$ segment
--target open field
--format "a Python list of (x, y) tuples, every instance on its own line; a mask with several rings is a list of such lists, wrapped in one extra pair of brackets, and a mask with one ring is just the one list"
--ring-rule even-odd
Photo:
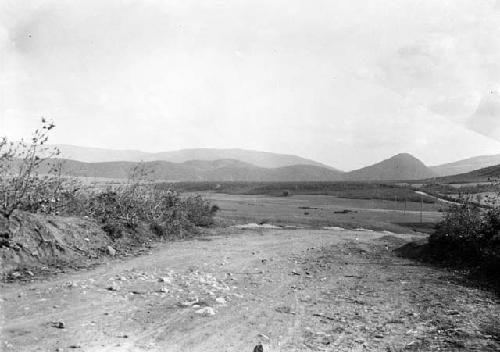
[(433, 203), (436, 201), (431, 197), (421, 196), (416, 194), (415, 189), (406, 183), (386, 182), (354, 182), (338, 181), (336, 182), (188, 182), (166, 183), (164, 187), (169, 187), (187, 192), (206, 192), (210, 191), (220, 193), (238, 195), (254, 195), (283, 196), (284, 194), (295, 195), (327, 195), (345, 198), (356, 199), (376, 199), (402, 202), (407, 201)]
[(206, 192), (201, 194), (221, 208), (219, 215), (222, 218), (238, 224), (253, 222), (287, 226), (292, 225), (318, 228), (336, 226), (353, 229), (359, 227), (376, 230), (386, 230), (398, 233), (406, 233), (414, 228), (423, 231), (428, 230), (430, 224), (437, 222), (443, 217), (439, 210), (446, 206), (439, 203), (423, 203), (422, 224), (420, 226), (420, 211), (421, 203), (411, 202), (406, 202), (406, 212), (404, 203), (391, 201), (338, 198), (333, 196), (311, 195), (296, 195), (284, 197), (237, 195), (229, 195), (218, 193)]

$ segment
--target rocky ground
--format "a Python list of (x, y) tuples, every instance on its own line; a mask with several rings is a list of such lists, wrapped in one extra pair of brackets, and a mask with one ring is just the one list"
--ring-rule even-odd
[(236, 229), (226, 235), (160, 245), (150, 253), (132, 258), (115, 259), (91, 269), (61, 274), (48, 279), (37, 279), (36, 275), (27, 282), (4, 283), (1, 287), (2, 315), (1, 351), (251, 351), (259, 344), (268, 351), (500, 351), (500, 311), (497, 298), (491, 293), (466, 285), (459, 275), (396, 257), (392, 251), (409, 240), (409, 236), (367, 231), (288, 229)]

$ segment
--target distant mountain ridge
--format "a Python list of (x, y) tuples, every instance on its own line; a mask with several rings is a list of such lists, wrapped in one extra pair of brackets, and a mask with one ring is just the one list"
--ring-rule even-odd
[[(61, 151), (60, 157), (67, 160), (73, 173), (86, 174), (96, 177), (124, 178), (122, 169), (128, 170), (130, 163), (134, 164), (142, 160), (155, 170), (154, 174), (159, 178), (173, 180), (191, 180), (286, 181), (294, 180), (303, 181), (335, 181), (339, 180), (354, 181), (416, 180), (458, 174), (488, 166), (500, 164), (500, 155), (480, 156), (446, 164), (428, 167), (409, 153), (401, 153), (375, 164), (345, 173), (330, 166), (308, 159), (293, 155), (264, 152), (240, 149), (222, 149), (208, 148), (186, 149), (167, 152), (151, 153), (134, 150), (116, 150), (81, 147), (69, 145), (56, 145)], [(112, 164), (116, 169), (110, 170)]]
[[(389, 159), (365, 168), (347, 173), (342, 172), (321, 166), (311, 165), (293, 165), (274, 168), (264, 168), (233, 159), (201, 160), (190, 160), (180, 163), (164, 161), (134, 162), (123, 161), (88, 163), (65, 159), (60, 159), (62, 163), (62, 173), (70, 176), (121, 179), (129, 178), (134, 168), (139, 165), (145, 169), (151, 179), (163, 181), (240, 181), (254, 182), (329, 181), (375, 181), (398, 180), (412, 180), (423, 179), (436, 176), (421, 161), (408, 154), (400, 154)], [(48, 165), (46, 168), (40, 172), (48, 171)]]
[(434, 177), (438, 175), (419, 160), (410, 154), (406, 153), (401, 153), (377, 163), (363, 168), (346, 173), (343, 178), (354, 181), (364, 181), (377, 180), (381, 181), (386, 180), (416, 180)]
[[(235, 181), (261, 182), (296, 181), (337, 181), (342, 179), (342, 172), (315, 165), (294, 165), (275, 168), (263, 168), (236, 160), (230, 159), (223, 159), (211, 161), (201, 160), (192, 160), (181, 163), (176, 163), (164, 161), (139, 162), (113, 162), (87, 163), (65, 159), (61, 159), (62, 165), (62, 174), (77, 177), (93, 177), (117, 179), (125, 179), (129, 178), (135, 166), (140, 165), (148, 172), (148, 177), (160, 181)], [(48, 172), (49, 165), (45, 165), (41, 172)]]
[(53, 145), (61, 151), (60, 158), (92, 163), (101, 162), (126, 161), (130, 162), (149, 161), (167, 161), (177, 163), (181, 163), (192, 160), (207, 161), (234, 159), (260, 167), (267, 168), (273, 168), (296, 165), (312, 165), (324, 167), (339, 171), (333, 167), (308, 159), (294, 155), (273, 153), (233, 148), (234, 149), (200, 148), (184, 149), (172, 151), (153, 153), (145, 152), (134, 150), (116, 150), (100, 148), (91, 148), (60, 144), (62, 145)]
[(444, 183), (460, 183), (481, 182), (485, 182), (494, 181), (498, 182), (500, 179), (500, 165), (494, 165), (464, 173), (442, 177), (435, 179), (439, 182)]
[(486, 167), (493, 166), (500, 164), (500, 154), (495, 155), (485, 155), (473, 157), (465, 159), (450, 163), (435, 166), (431, 166), (430, 169), (437, 173), (440, 176), (447, 176), (465, 173), (475, 170), (481, 169)]

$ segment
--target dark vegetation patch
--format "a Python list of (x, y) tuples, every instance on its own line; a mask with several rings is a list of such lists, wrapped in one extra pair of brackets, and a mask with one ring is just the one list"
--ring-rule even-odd
[(209, 191), (214, 192), (237, 195), (257, 195), (282, 196), (286, 193), (287, 196), (299, 195), (329, 195), (343, 198), (358, 199), (376, 199), (401, 202), (414, 202), (435, 203), (436, 200), (432, 197), (419, 195), (415, 193), (415, 189), (407, 185), (393, 183), (375, 182), (342, 182), (337, 182), (190, 182), (164, 183), (162, 187), (169, 188), (173, 188), (180, 191), (189, 192), (205, 192)]
[(451, 205), (446, 212), (443, 220), (437, 224), (434, 232), (429, 236), (428, 241), (410, 243), (398, 249), (397, 253), (402, 256), (431, 263), (467, 273), (466, 278), (472, 284), (486, 285), (500, 294), (500, 208), (482, 209), (470, 202), (468, 197), (461, 199), (459, 204)]
[(343, 209), (345, 210), (338, 211), (334, 211), (335, 214), (346, 214), (354, 212), (358, 212), (356, 211), (355, 211), (348, 209)]

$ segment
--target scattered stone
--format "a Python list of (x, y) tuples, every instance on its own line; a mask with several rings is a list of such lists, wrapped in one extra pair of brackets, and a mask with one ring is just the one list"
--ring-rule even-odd
[(260, 338), (264, 339), (268, 341), (271, 339), (266, 335), (261, 333), (260, 332), (257, 336)]
[(288, 306), (280, 306), (276, 308), (275, 307), (275, 311), (279, 313), (284, 313), (288, 314), (291, 313), (291, 308)]
[(188, 307), (193, 305), (197, 303), (198, 303), (198, 299), (197, 299), (193, 301), (188, 301), (180, 302), (179, 305), (184, 307)]
[(196, 314), (200, 314), (206, 316), (211, 316), (215, 315), (215, 312), (213, 308), (209, 307), (205, 307), (200, 309), (199, 309), (195, 311)]
[(110, 291), (118, 291), (119, 287), (114, 281), (113, 284), (111, 286), (107, 287), (107, 290)]
[(116, 251), (113, 247), (109, 246), (107, 246), (107, 251), (109, 255), (114, 256), (116, 255)]
[(169, 293), (169, 289), (165, 288), (167, 287), (162, 287), (160, 290), (160, 292), (165, 293)]
[(216, 301), (218, 304), (222, 304), (223, 305), (227, 303), (226, 299), (225, 299), (222, 297), (218, 297), (217, 299), (216, 297)]
[(264, 349), (262, 344), (259, 344), (255, 346), (253, 350), (253, 352), (264, 352)]
[(61, 329), (64, 329), (65, 327), (65, 323), (62, 321), (58, 321), (54, 323), (54, 327)]
[(171, 279), (167, 277), (161, 277), (157, 280), (160, 282), (167, 283), (171, 283)]

